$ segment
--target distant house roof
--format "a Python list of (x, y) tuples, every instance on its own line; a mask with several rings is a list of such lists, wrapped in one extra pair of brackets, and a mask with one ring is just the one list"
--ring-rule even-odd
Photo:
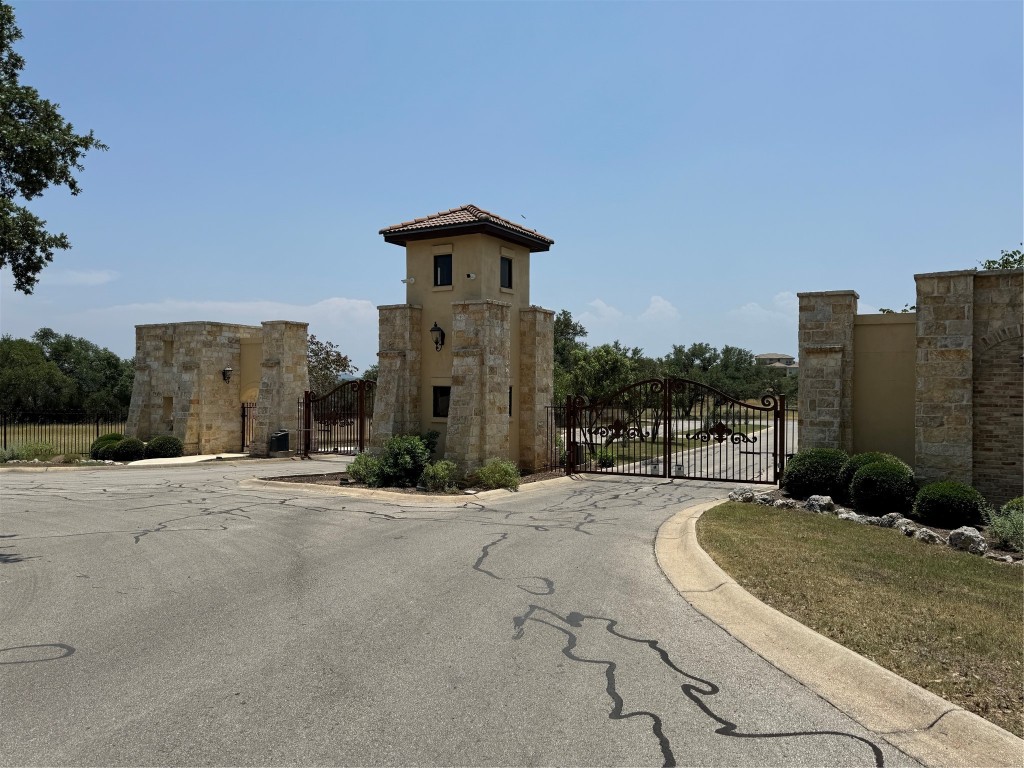
[(792, 359), (796, 358), (792, 355), (785, 354), (779, 353), (763, 353), (755, 356), (755, 359), (772, 359), (777, 358)]
[(384, 228), (379, 232), (387, 242), (404, 246), (409, 241), (435, 238), (440, 236), (484, 233), (509, 242), (527, 247), (532, 252), (547, 251), (554, 241), (538, 232), (519, 225), (471, 204), (462, 206)]

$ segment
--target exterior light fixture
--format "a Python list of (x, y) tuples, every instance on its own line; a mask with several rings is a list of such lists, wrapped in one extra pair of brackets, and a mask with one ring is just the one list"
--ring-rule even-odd
[(440, 352), (444, 345), (445, 337), (445, 331), (439, 327), (435, 321), (433, 325), (429, 330), (432, 340), (434, 343), (436, 351)]
[(222, 370), (222, 377), (225, 382), (230, 382), (233, 373), (233, 369), (231, 367), (227, 367)]

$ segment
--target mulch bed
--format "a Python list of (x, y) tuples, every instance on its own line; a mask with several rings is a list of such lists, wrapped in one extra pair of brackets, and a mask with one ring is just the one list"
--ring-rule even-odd
[[(348, 486), (362, 488), (368, 488), (369, 486), (351, 481), (347, 472), (334, 472), (330, 473), (268, 477), (262, 479), (272, 481), (334, 486)], [(552, 479), (566, 476), (564, 471), (553, 470), (534, 473), (522, 476), (520, 480), (520, 485)], [(414, 495), (453, 495), (449, 494), (431, 492), (424, 489), (405, 487), (390, 487), (377, 489), (392, 492)], [(477, 488), (468, 488), (467, 491), (485, 490)]]

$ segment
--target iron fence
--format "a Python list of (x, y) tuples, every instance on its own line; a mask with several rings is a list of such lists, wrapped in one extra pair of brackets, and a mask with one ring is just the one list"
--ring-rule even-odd
[(79, 412), (0, 413), (0, 442), (4, 451), (34, 444), (45, 444), (53, 448), (55, 454), (88, 454), (91, 443), (101, 435), (109, 433), (124, 433), (128, 416), (126, 412), (99, 415)]

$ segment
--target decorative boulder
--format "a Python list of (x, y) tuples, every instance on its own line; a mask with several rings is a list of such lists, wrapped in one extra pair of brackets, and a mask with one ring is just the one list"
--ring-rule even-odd
[(773, 496), (769, 493), (763, 493), (755, 495), (755, 502), (759, 504), (767, 506), (771, 506), (775, 500)]
[(879, 520), (880, 527), (889, 528), (896, 527), (900, 521), (906, 519), (900, 513), (892, 512), (882, 516)]
[(880, 527), (882, 526), (882, 518), (875, 516), (862, 516), (860, 522), (869, 525)]
[(812, 495), (807, 500), (804, 507), (810, 511), (821, 513), (822, 512), (831, 512), (835, 510), (835, 504), (830, 496), (816, 495)]
[(982, 555), (987, 552), (988, 546), (982, 534), (975, 528), (968, 526), (963, 526), (950, 532), (948, 540), (948, 545), (953, 548), (971, 553), (971, 554)]
[(774, 502), (772, 506), (775, 508), (784, 509), (794, 509), (798, 507), (798, 502), (792, 499), (779, 499)]
[(755, 493), (749, 488), (741, 488), (729, 493), (728, 498), (731, 501), (746, 503), (752, 503), (755, 499)]
[(838, 515), (839, 519), (844, 520), (855, 522), (861, 522), (861, 516), (854, 512), (843, 512)]
[(928, 544), (946, 544), (946, 540), (942, 536), (927, 528), (921, 527), (914, 534), (914, 538)]
[(906, 536), (914, 536), (919, 529), (919, 526), (909, 519), (903, 518), (895, 523), (893, 527), (902, 533)]

